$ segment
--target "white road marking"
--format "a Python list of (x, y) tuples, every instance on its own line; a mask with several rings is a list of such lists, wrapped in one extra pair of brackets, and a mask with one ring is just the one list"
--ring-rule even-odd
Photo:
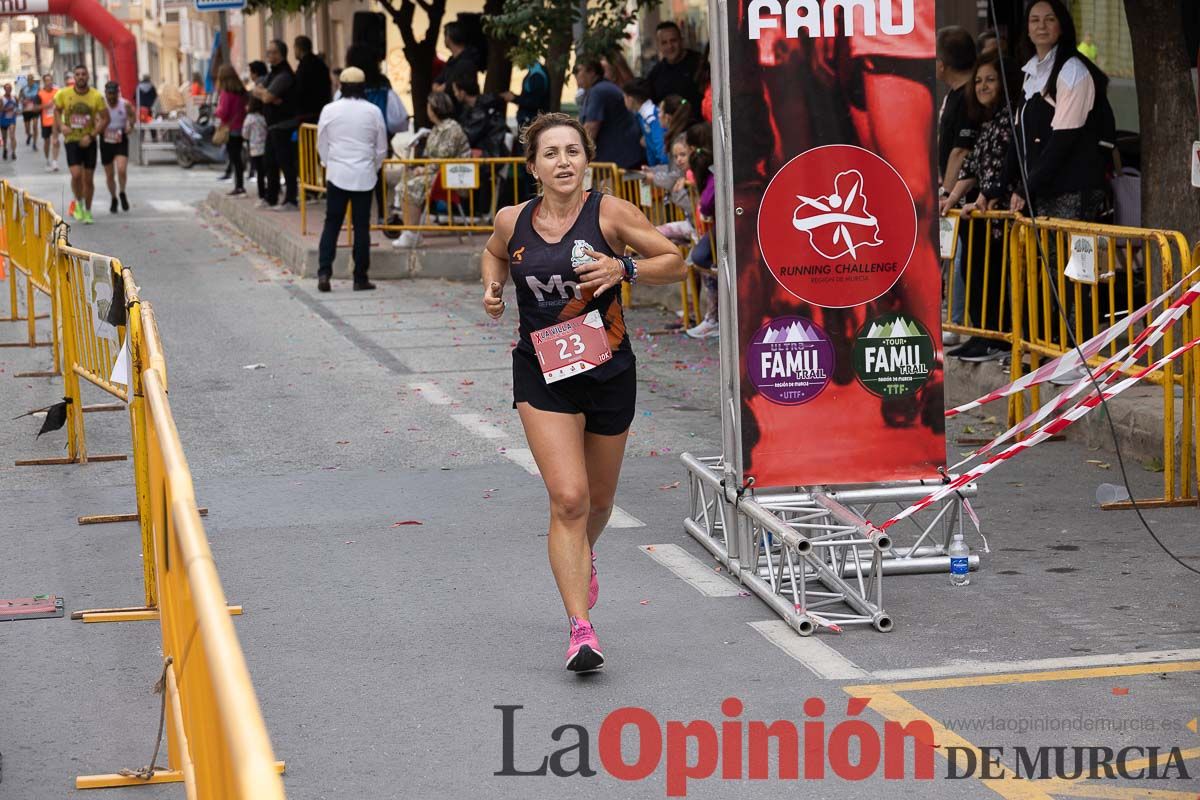
[(190, 212), (195, 213), (196, 209), (195, 207), (177, 200), (146, 200), (145, 202), (155, 210), (160, 212), (169, 213), (173, 212), (178, 213), (185, 213)]
[(1120, 666), (1132, 664), (1182, 661), (1200, 659), (1200, 649), (1180, 649), (1178, 650), (1154, 651), (1041, 659), (1021, 661), (989, 662), (958, 661), (939, 666), (919, 668), (884, 670), (873, 672), (871, 676), (879, 680), (894, 681), (1019, 672), (1027, 672), (1086, 667)]
[(606, 528), (632, 528), (645, 527), (645, 523), (625, 511), (618, 506), (614, 505)]
[(747, 623), (769, 641), (819, 677), (828, 680), (860, 679), (872, 677), (870, 673), (862, 669), (816, 636), (802, 637), (785, 622), (780, 620)]
[(452, 417), (471, 432), (486, 439), (499, 439), (506, 438), (507, 434), (501, 429), (486, 421), (479, 414), (457, 414)]
[(683, 580), (705, 595), (711, 597), (725, 597), (738, 596), (741, 590), (738, 585), (732, 582), (681, 547), (673, 544), (640, 545), (641, 550)]
[(420, 392), (422, 398), (434, 405), (449, 405), (453, 402), (450, 397), (443, 392), (437, 385), (429, 382), (418, 382), (410, 384), (410, 388)]
[(537, 476), (541, 476), (531, 450), (524, 448), (507, 448), (504, 454), (506, 458), (520, 466), (532, 475)]

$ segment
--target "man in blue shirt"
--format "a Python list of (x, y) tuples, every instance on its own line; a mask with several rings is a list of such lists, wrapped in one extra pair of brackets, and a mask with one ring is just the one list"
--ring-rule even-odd
[(580, 120), (596, 145), (596, 162), (613, 162), (622, 169), (634, 169), (644, 164), (644, 151), (640, 143), (641, 131), (635, 116), (626, 107), (623, 91), (605, 77), (603, 67), (598, 59), (584, 58), (577, 63), (575, 71), (576, 80), (585, 93), (580, 108)]

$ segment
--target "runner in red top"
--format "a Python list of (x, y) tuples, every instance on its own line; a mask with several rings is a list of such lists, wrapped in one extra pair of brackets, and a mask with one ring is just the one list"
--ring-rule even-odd
[[(542, 187), (541, 197), (497, 212), (494, 232), (481, 256), (485, 311), (496, 320), (504, 313), (503, 286), (511, 277), (516, 285), (521, 341), (513, 351), (515, 400), (529, 445), (547, 488), (550, 505), (548, 556), (569, 619), (570, 636), (566, 668), (578, 673), (599, 670), (605, 662), (588, 615), (598, 596), (593, 549), (611, 514), (636, 394), (636, 367), (625, 329), (618, 287), (623, 280), (665, 285), (682, 280), (685, 274), (680, 252), (628, 201), (582, 188), (595, 147), (580, 122), (561, 113), (539, 115), (522, 133), (528, 170)], [(581, 371), (561, 378), (561, 364), (574, 357)], [(623, 256), (628, 248), (638, 255)]]

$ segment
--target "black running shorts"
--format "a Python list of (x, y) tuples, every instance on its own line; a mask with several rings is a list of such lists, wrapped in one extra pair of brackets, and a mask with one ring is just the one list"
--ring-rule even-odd
[(85, 170), (94, 170), (96, 166), (97, 152), (97, 143), (94, 138), (89, 147), (84, 148), (77, 142), (65, 142), (65, 153), (68, 166), (82, 165)]
[(514, 403), (527, 402), (534, 408), (544, 411), (584, 415), (586, 432), (602, 435), (618, 435), (624, 433), (631, 425), (635, 412), (637, 380), (636, 365), (632, 364), (628, 368), (604, 381), (597, 381), (586, 372), (549, 384), (545, 382), (536, 356), (516, 347), (513, 351), (513, 381)]
[(48, 126), (43, 124), (41, 127), (41, 138), (44, 140), (50, 139), (52, 135), (54, 130), (53, 125)]
[(121, 141), (116, 143), (110, 143), (100, 140), (100, 160), (102, 165), (107, 165), (112, 163), (117, 156), (123, 156), (128, 158), (128, 140), (123, 137)]

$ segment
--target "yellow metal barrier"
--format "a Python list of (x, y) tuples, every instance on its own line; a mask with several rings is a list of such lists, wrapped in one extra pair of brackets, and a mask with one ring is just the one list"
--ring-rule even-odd
[[(421, 219), (415, 224), (396, 224), (372, 225), (373, 229), (396, 231), (492, 232), (496, 212), (501, 206), (514, 205), (525, 199), (521, 194), (521, 176), (525, 168), (525, 160), (519, 157), (472, 157), (468, 158), (436, 158), (386, 159), (383, 164), (385, 179), (385, 206), (390, 208), (393, 189), (408, 196), (421, 195), (418, 211)], [(394, 184), (391, 175), (400, 177)]]
[(126, 455), (96, 455), (87, 453), (83, 400), (80, 383), (81, 378), (126, 404), (129, 399), (126, 385), (112, 379), (126, 328), (109, 325), (107, 321), (110, 304), (124, 302), (125, 298), (112, 296), (123, 269), (118, 260), (75, 248), (67, 244), (63, 226), (56, 226), (53, 235), (58, 237), (56, 244), (46, 243), (44, 250), (52, 254), (55, 291), (52, 305), (59, 317), (54, 331), (61, 338), (62, 372), (67, 410), (67, 456), (62, 458), (36, 459), (17, 462), (21, 466), (127, 460)]
[[(132, 272), (115, 259), (69, 246), (65, 229), (48, 204), (30, 198), (0, 182), (0, 227), (9, 263), (27, 277), (28, 284), (52, 297), (54, 342), (61, 347), (67, 414), (68, 458), (23, 463), (68, 463), (126, 458), (89, 456), (86, 449), (80, 379), (99, 387), (127, 405), (130, 417), (138, 511), (141, 532), (146, 606), (128, 609), (73, 613), (90, 621), (158, 619), (161, 623), (163, 654), (163, 719), (170, 769), (152, 766), (143, 770), (76, 778), (79, 789), (184, 781), (188, 798), (211, 800), (283, 800), (282, 762), (276, 762), (238, 640), (228, 615), (242, 609), (227, 606), (195, 502), (193, 485), (167, 399), (166, 366), (152, 308), (140, 299)], [(108, 320), (112, 303), (125, 305), (125, 324), (113, 326)], [(113, 374), (123, 349), (129, 371)]]
[[(53, 297), (50, 242), (54, 234), (47, 227), (53, 228), (57, 221), (47, 204), (34, 200), (4, 180), (0, 185), (0, 208), (5, 241), (5, 254), (10, 268), (8, 277), (10, 310), (9, 322), (26, 321), (26, 341), (0, 343), (0, 347), (42, 347), (54, 345), (53, 336), (50, 341), (37, 341), (36, 320), (48, 316), (36, 314), (36, 293), (39, 292), (53, 301)], [(59, 365), (59, 355), (55, 346), (53, 368), (50, 372), (22, 373), (21, 377), (41, 377), (57, 375)], [(22, 317), (19, 306), (20, 300), (17, 279), (18, 273), (25, 278), (25, 313)], [(50, 315), (52, 328), (58, 325), (53, 302)]]
[[(1186, 239), (1177, 232), (1122, 227), (1056, 219), (1037, 219), (1036, 227), (1024, 218), (1013, 223), (1012, 275), (1013, 323), (1012, 379), (1018, 379), (1025, 371), (1024, 359), (1029, 358), (1029, 370), (1036, 370), (1043, 359), (1059, 357), (1071, 347), (1071, 334), (1080, 343), (1118, 322), (1124, 315), (1151, 301), (1190, 271), (1193, 264)], [(1196, 359), (1191, 355), (1145, 378), (1161, 387), (1163, 409), (1162, 498), (1137, 502), (1141, 506), (1196, 505), (1195, 419)], [(1179, 329), (1170, 328), (1142, 361), (1152, 361), (1195, 335), (1196, 314), (1192, 312), (1179, 321)], [(1131, 328), (1128, 334), (1090, 360), (1096, 366), (1134, 338), (1156, 314), (1168, 306), (1172, 298), (1156, 307), (1146, 319)], [(1026, 416), (1025, 398), (1019, 393), (1010, 399), (1010, 422), (1015, 423)], [(1043, 404), (1039, 385), (1029, 389), (1031, 407), (1035, 409)], [(1074, 253), (1078, 271), (1073, 279), (1065, 273)], [(1054, 288), (1063, 305), (1061, 312), (1054, 302)], [(1128, 507), (1128, 504), (1112, 504), (1107, 507)]]
[(169, 405), (165, 377), (165, 360), (159, 343), (152, 309), (143, 302), (138, 309), (141, 334), (137, 342), (141, 364), (140, 387), (144, 394), (149, 536), (158, 592), (163, 656), (164, 725), (171, 769), (152, 769), (141, 775), (111, 774), (78, 777), (75, 788), (83, 789), (184, 781), (188, 797), (200, 800), (281, 800), (286, 796), (279, 776), (285, 765), (276, 761), (240, 645), (229, 617), (222, 588), (195, 501), (193, 483)]
[[(945, 284), (946, 312), (942, 324), (944, 330), (964, 335), (981, 337), (1008, 343), (1012, 343), (1011, 305), (1012, 301), (1010, 270), (1013, 224), (1018, 215), (1012, 212), (988, 212), (972, 211), (965, 214), (956, 209), (941, 221), (943, 237), (942, 249)], [(963, 286), (961, 298), (956, 274), (962, 261)], [(963, 316), (961, 320), (954, 320), (961, 299)]]
[(307, 235), (307, 193), (325, 194), (325, 170), (320, 161), (317, 146), (317, 124), (301, 124), (298, 136), (298, 188), (302, 235)]

